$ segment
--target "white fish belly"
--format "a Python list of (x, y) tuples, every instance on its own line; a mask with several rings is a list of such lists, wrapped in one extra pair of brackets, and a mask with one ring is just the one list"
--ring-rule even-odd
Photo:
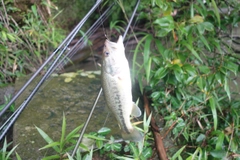
[(130, 116), (132, 109), (132, 102), (131, 85), (130, 74), (128, 79), (128, 77), (119, 77), (118, 75), (114, 76), (103, 72), (102, 75), (103, 90), (104, 92), (107, 105), (112, 112), (116, 118), (119, 124), (122, 131), (126, 133), (130, 133), (133, 128), (130, 121)]

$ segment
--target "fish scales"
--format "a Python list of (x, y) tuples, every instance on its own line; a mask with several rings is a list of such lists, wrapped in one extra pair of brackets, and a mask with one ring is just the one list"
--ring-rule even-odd
[(117, 43), (106, 40), (105, 42), (102, 59), (103, 59), (102, 66), (102, 85), (105, 99), (108, 107), (117, 120), (119, 126), (121, 130), (122, 137), (127, 140), (138, 141), (143, 140), (143, 134), (133, 127), (130, 121), (130, 114), (138, 118), (141, 114), (140, 109), (132, 102), (131, 81), (130, 72), (128, 62), (125, 56), (125, 51), (123, 43), (122, 36), (119, 36)]

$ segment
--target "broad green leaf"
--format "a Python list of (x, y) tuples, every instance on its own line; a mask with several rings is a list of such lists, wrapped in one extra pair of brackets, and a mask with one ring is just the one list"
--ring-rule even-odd
[(149, 148), (144, 149), (142, 153), (142, 156), (147, 159), (148, 158), (152, 157), (152, 153), (153, 154), (152, 148), (148, 147)]
[(222, 73), (221, 72), (217, 72), (215, 75), (215, 78), (220, 85), (224, 84), (223, 83), (223, 79), (224, 77)]
[(215, 158), (219, 158), (220, 159), (224, 158), (227, 154), (228, 153), (224, 150), (214, 150), (210, 151), (210, 154)]
[(201, 62), (202, 62), (202, 60), (198, 54), (193, 47), (194, 46), (192, 46), (185, 41), (181, 42), (184, 44), (182, 45), (185, 45), (197, 59)]
[(154, 100), (156, 100), (160, 97), (161, 93), (162, 92), (157, 91), (155, 93), (154, 91), (151, 95), (151, 98)]
[(130, 148), (133, 153), (134, 158), (137, 158), (139, 153), (138, 154), (138, 150), (134, 143), (129, 143)]
[(198, 67), (200, 71), (201, 72), (205, 74), (209, 74), (210, 70), (209, 67), (204, 65), (202, 65), (198, 66)]
[(36, 5), (32, 5), (31, 8), (33, 13), (36, 19), (38, 17)]
[(222, 142), (224, 142), (224, 138), (225, 136), (223, 132), (220, 132), (218, 136), (216, 144), (216, 148), (215, 149), (217, 150), (221, 150), (223, 147), (224, 143)]
[(231, 71), (236, 75), (237, 75), (238, 69), (239, 67), (240, 66), (235, 63), (229, 60), (225, 62), (224, 67), (229, 70)]
[(192, 65), (188, 64), (185, 64), (182, 66), (183, 70), (184, 70), (189, 74), (192, 76), (196, 76), (197, 72), (196, 74), (196, 67), (195, 69)]
[(96, 140), (96, 145), (98, 149), (101, 149), (102, 148), (104, 144), (102, 140)]
[(110, 146), (112, 146), (112, 151), (117, 151), (117, 152), (121, 151), (122, 147), (122, 144), (120, 143), (114, 143)]
[(207, 48), (210, 52), (211, 50), (211, 49), (205, 37), (201, 35), (199, 35), (199, 37), (200, 39)]
[(72, 138), (75, 136), (76, 136), (77, 132), (79, 132), (79, 131), (83, 126), (83, 124), (77, 127), (68, 134), (65, 139), (66, 139), (66, 143), (67, 142)]
[(206, 137), (205, 134), (201, 134), (197, 137), (196, 141), (198, 142), (202, 142)]
[(208, 31), (213, 31), (214, 29), (214, 25), (212, 23), (208, 22), (203, 22), (202, 24), (205, 30), (206, 29)]
[(195, 15), (195, 16), (191, 18), (191, 19), (187, 22), (192, 23), (198, 24), (203, 22), (203, 17), (199, 15)]
[(214, 124), (214, 130), (216, 130), (217, 129), (218, 121), (217, 115), (216, 106), (215, 98), (214, 97), (210, 97), (209, 100), (210, 107), (212, 112)]
[(111, 129), (106, 127), (102, 127), (100, 130), (99, 129), (97, 133), (100, 135), (103, 135), (104, 136), (110, 133), (111, 131)]
[(200, 35), (204, 34), (205, 30), (205, 28), (202, 23), (201, 23), (197, 25), (197, 28)]
[(116, 158), (119, 160), (135, 160), (135, 159), (122, 156), (117, 156)]
[(174, 29), (174, 21), (172, 16), (164, 16), (164, 17), (156, 19), (153, 23), (154, 24), (155, 24), (158, 30), (157, 31), (157, 36), (162, 37), (166, 35), (171, 31)]
[(158, 79), (159, 80), (165, 77), (167, 74), (168, 73), (166, 68), (164, 67), (160, 67), (156, 72), (154, 76), (154, 78)]

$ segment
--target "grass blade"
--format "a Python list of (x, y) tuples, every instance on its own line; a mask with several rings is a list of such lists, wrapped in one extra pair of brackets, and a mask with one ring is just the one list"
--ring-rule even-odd
[(209, 99), (210, 107), (212, 112), (214, 124), (214, 130), (218, 129), (217, 128), (218, 120), (217, 121), (217, 116), (216, 105), (214, 97), (212, 97)]
[[(53, 143), (54, 141), (41, 129), (35, 126), (38, 131), (45, 141), (49, 144)], [(53, 148), (56, 152), (60, 152), (60, 151), (59, 147), (55, 146), (53, 146)]]

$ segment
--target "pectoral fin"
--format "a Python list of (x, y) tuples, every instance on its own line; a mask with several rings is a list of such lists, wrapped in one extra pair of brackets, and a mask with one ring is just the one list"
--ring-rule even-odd
[(132, 111), (131, 115), (135, 117), (137, 117), (141, 116), (141, 111), (139, 107), (133, 102)]

